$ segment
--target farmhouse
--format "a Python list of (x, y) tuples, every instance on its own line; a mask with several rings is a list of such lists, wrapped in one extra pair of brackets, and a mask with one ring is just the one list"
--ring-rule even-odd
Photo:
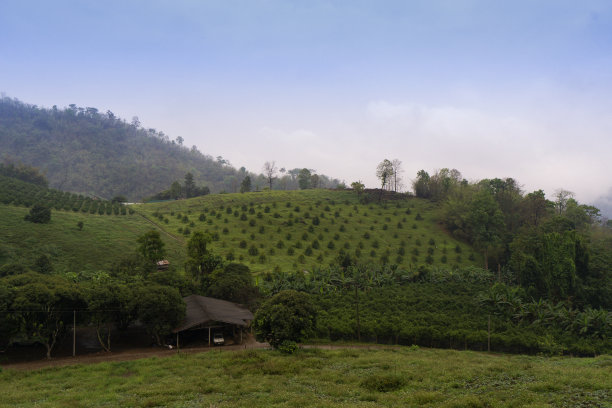
[(184, 320), (181, 325), (172, 331), (178, 335), (179, 333), (186, 334), (190, 331), (204, 331), (208, 336), (208, 345), (211, 345), (212, 336), (212, 331), (227, 333), (231, 332), (235, 336), (237, 328), (239, 332), (239, 342), (242, 343), (242, 331), (253, 319), (253, 314), (247, 309), (240, 305), (224, 300), (196, 295), (191, 295), (184, 298), (186, 306), (186, 314)]

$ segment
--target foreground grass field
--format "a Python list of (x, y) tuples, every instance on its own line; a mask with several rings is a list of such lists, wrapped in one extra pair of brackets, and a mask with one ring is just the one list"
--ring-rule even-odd
[(386, 349), (301, 350), (297, 355), (287, 356), (268, 350), (248, 350), (236, 352), (213, 352), (115, 363), (106, 363), (29, 371), (6, 370), (0, 373), (0, 407), (94, 407), (99, 406), (168, 407), (351, 407), (398, 406), (423, 407), (612, 407), (612, 359), (609, 355), (592, 358), (550, 358), (516, 355), (491, 355), (482, 353), (406, 348)]

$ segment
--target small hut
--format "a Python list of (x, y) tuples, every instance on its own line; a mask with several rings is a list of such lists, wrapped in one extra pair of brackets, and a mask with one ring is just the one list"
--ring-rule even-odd
[(172, 331), (177, 334), (177, 339), (179, 333), (191, 330), (208, 330), (208, 344), (211, 345), (211, 329), (222, 329), (227, 327), (231, 327), (233, 333), (239, 327), (240, 335), (240, 342), (242, 342), (242, 329), (248, 326), (253, 319), (253, 314), (246, 308), (238, 304), (223, 300), (196, 295), (191, 295), (184, 298), (186, 306), (186, 314), (182, 324)]

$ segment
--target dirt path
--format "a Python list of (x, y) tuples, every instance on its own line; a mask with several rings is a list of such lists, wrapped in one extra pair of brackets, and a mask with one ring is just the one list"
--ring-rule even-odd
[[(53, 358), (49, 360), (43, 360), (5, 364), (2, 368), (27, 371), (53, 367), (60, 367), (72, 365), (91, 364), (106, 362), (110, 362), (127, 361), (155, 357), (170, 357), (179, 353), (184, 354), (193, 354), (214, 351), (236, 351), (248, 349), (265, 349), (270, 347), (268, 343), (258, 343), (253, 340), (240, 345), (231, 345), (219, 347), (195, 347), (183, 348), (179, 350), (175, 349), (147, 348), (133, 349), (117, 352), (100, 352), (93, 354), (70, 357)], [(395, 348), (399, 346), (367, 344), (361, 345), (334, 345), (330, 344), (310, 345), (307, 344), (300, 346), (305, 349), (320, 349), (327, 350), (350, 349), (362, 349), (366, 350)]]
[(195, 347), (183, 348), (179, 350), (175, 349), (147, 348), (133, 349), (117, 352), (99, 352), (94, 354), (84, 355), (73, 357), (63, 357), (34, 361), (15, 363), (3, 364), (1, 368), (20, 370), (34, 370), (52, 367), (60, 367), (72, 365), (88, 364), (92, 364), (104, 362), (111, 362), (135, 360), (144, 358), (159, 357), (168, 357), (178, 354), (192, 354), (213, 351), (235, 351), (249, 349), (259, 349), (270, 348), (267, 343), (250, 342), (240, 345), (231, 345), (219, 347)]
[(135, 214), (141, 217), (149, 223), (156, 227), (158, 230), (172, 239), (182, 244), (184, 244), (184, 240), (177, 237), (173, 235), (168, 232), (160, 225), (156, 223), (143, 214), (135, 210), (134, 211)]

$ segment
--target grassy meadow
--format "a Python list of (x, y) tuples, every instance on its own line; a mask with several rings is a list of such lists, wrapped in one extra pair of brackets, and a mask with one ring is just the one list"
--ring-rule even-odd
[[(24, 220), (24, 216), (29, 212), (28, 208), (0, 204), (0, 264), (15, 262), (30, 267), (42, 253), (49, 257), (56, 271), (63, 272), (95, 271), (109, 268), (120, 259), (137, 248), (137, 237), (155, 227), (138, 215), (97, 215), (78, 212), (53, 210), (50, 224), (36, 224)], [(185, 255), (182, 242), (178, 242), (162, 233), (170, 262), (182, 263)], [(77, 227), (78, 222), (83, 222), (83, 230)]]
[(156, 223), (167, 232), (187, 239), (193, 231), (209, 232), (213, 237), (211, 249), (226, 259), (246, 263), (255, 273), (277, 269), (284, 271), (313, 268), (333, 262), (341, 249), (365, 263), (390, 263), (404, 266), (424, 264), (457, 266), (480, 264), (481, 257), (467, 245), (452, 238), (440, 227), (438, 209), (428, 201), (415, 198), (388, 201), (383, 203), (360, 204), (354, 191), (305, 190), (301, 191), (273, 191), (239, 194), (221, 194), (183, 200), (137, 205), (134, 209)]
[(176, 355), (172, 357), (42, 369), (34, 371), (3, 370), (0, 374), (0, 407), (91, 407), (114, 406), (137, 407), (354, 407), (397, 406), (418, 407), (612, 407), (612, 359), (609, 355), (592, 358), (549, 358), (519, 355), (496, 355), (483, 353), (401, 347), (390, 349), (341, 349), (333, 350), (307, 349), (290, 356), (267, 350), (252, 350)]

